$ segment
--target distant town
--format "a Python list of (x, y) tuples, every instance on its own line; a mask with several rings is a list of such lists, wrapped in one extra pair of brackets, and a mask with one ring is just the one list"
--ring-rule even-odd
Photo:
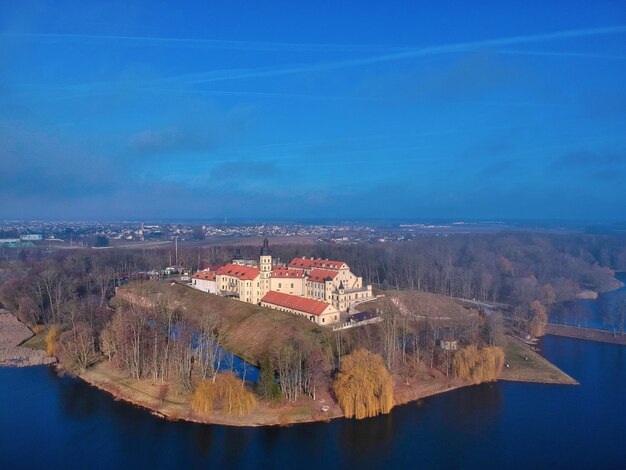
[(274, 224), (258, 223), (160, 223), (135, 221), (129, 222), (65, 221), (0, 221), (0, 247), (19, 247), (44, 246), (50, 249), (120, 246), (135, 246), (140, 243), (155, 244), (170, 242), (184, 242), (188, 244), (212, 244), (237, 243), (244, 239), (255, 239), (260, 242), (264, 237), (289, 241), (340, 245), (345, 244), (380, 243), (409, 241), (420, 235), (446, 236), (457, 233), (486, 233), (498, 231), (510, 231), (529, 230), (547, 232), (581, 231), (581, 227), (512, 223), (492, 221), (476, 222), (455, 221), (447, 223), (352, 223), (336, 224), (278, 223)]

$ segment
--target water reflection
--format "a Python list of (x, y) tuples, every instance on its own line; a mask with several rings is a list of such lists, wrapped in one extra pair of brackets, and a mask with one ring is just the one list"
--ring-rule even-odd
[(239, 428), (164, 421), (69, 377), (57, 377), (50, 368), (0, 369), (0, 452), (2, 468), (64, 467), (117, 468), (126, 467), (153, 468), (289, 468), (327, 470), (334, 468), (503, 468), (520, 468), (554, 466), (562, 468), (618, 467), (623, 456), (622, 442), (626, 432), (626, 347), (564, 338), (547, 337), (540, 343), (544, 354), (581, 382), (578, 387), (515, 383), (502, 383), (468, 387), (426, 399), (421, 406), (411, 404), (395, 408), (391, 414), (365, 420), (338, 420), (280, 428)]
[[(551, 309), (549, 317), (551, 322), (556, 323), (570, 325), (604, 329), (611, 331), (621, 329), (621, 308), (626, 309), (626, 285), (619, 289), (605, 293), (600, 294), (597, 299), (591, 300), (579, 300), (563, 302), (556, 305)], [(626, 272), (616, 274), (616, 278), (626, 284)]]

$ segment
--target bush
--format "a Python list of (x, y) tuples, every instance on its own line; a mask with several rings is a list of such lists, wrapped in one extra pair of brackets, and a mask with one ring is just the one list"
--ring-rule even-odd
[(339, 403), (346, 417), (353, 417), (360, 419), (388, 413), (394, 405), (393, 392), (393, 381), (384, 364), (381, 356), (364, 349), (359, 349), (342, 359), (342, 367), (333, 384), (333, 389)]
[(55, 356), (57, 352), (57, 342), (60, 331), (59, 327), (56, 325), (52, 325), (49, 329), (45, 339), (46, 345), (46, 354), (49, 356)]

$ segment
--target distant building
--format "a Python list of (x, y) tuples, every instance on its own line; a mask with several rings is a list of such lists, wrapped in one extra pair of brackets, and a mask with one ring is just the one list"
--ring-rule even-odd
[(456, 351), (458, 348), (458, 341), (456, 340), (451, 340), (447, 339), (445, 340), (440, 340), (439, 339), (438, 344), (442, 350), (452, 351)]
[(0, 239), (0, 246), (9, 247), (16, 247), (20, 246), (21, 239), (17, 238), (3, 238), (5, 239)]
[(23, 241), (18, 238), (5, 238), (0, 240), (0, 247), (9, 248), (25, 248), (35, 246), (29, 241)]
[(265, 238), (258, 261), (243, 257), (238, 249), (231, 263), (218, 267), (212, 267), (211, 271), (202, 271), (193, 275), (192, 286), (203, 291), (304, 316), (321, 325), (325, 325), (339, 322), (341, 312), (346, 312), (353, 304), (373, 298), (371, 285), (364, 286), (361, 278), (352, 273), (346, 262), (307, 258), (295, 258), (286, 266), (279, 266), (272, 257), (267, 238)]
[(41, 241), (43, 238), (44, 237), (40, 234), (28, 234), (24, 235), (21, 235), (20, 238), (23, 241)]

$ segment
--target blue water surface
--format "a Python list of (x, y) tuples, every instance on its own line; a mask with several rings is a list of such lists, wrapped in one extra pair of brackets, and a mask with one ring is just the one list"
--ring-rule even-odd
[(5, 468), (281, 468), (548, 468), (624, 468), (626, 428), (626, 348), (622, 346), (547, 336), (541, 343), (544, 355), (582, 383), (578, 387), (505, 382), (469, 387), (396, 408), (389, 415), (361, 421), (345, 420), (292, 426), (287, 428), (240, 428), (165, 421), (90, 387), (77, 379), (57, 376), (53, 369), (45, 366), (20, 369), (0, 368), (0, 467)]

